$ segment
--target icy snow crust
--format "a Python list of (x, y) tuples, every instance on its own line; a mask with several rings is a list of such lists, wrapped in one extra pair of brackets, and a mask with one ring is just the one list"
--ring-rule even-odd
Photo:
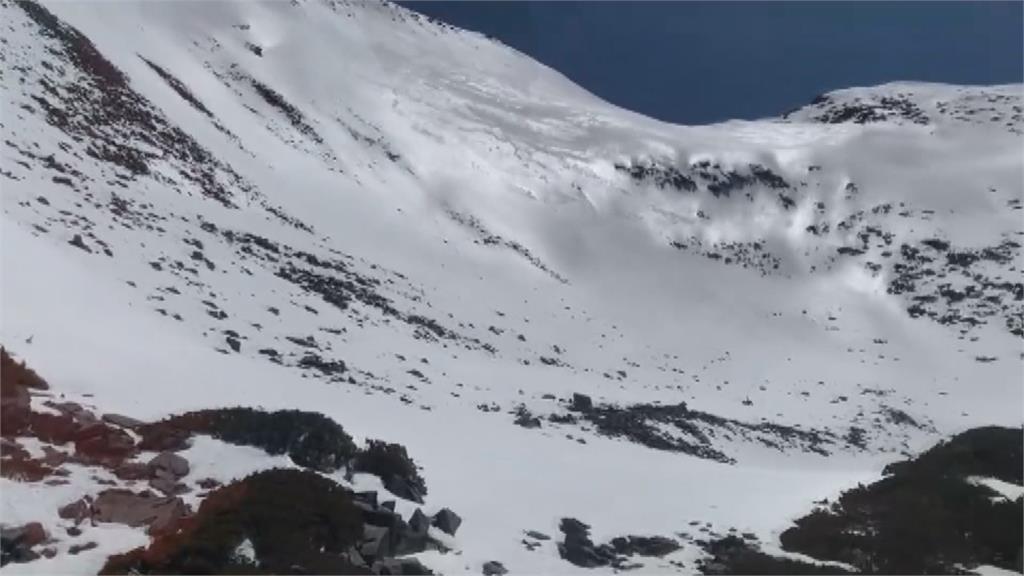
[[(441, 573), (478, 572), (483, 561), (499, 560), (514, 573), (583, 572), (559, 558), (553, 540), (530, 552), (521, 543), (525, 529), (558, 536), (558, 519), (572, 515), (591, 525), (594, 542), (625, 534), (693, 534), (690, 520), (753, 533), (768, 544), (814, 501), (878, 477), (883, 464), (972, 425), (1021, 425), (1021, 314), (1022, 88), (902, 84), (847, 90), (779, 119), (692, 127), (669, 125), (613, 107), (507, 47), (388, 5), (303, 1), (299, 2), (108, 3), (46, 3), (48, 10), (89, 38), (156, 114), (211, 154), (205, 166), (229, 196), (218, 198), (194, 179), (202, 160), (108, 127), (117, 140), (144, 152), (149, 173), (136, 173), (87, 152), (95, 136), (68, 133), (36, 97), (60, 107), (63, 87), (93, 85), (20, 6), (3, 1), (2, 341), (70, 400), (146, 420), (194, 409), (237, 405), (322, 411), (358, 438), (384, 438), (407, 446), (430, 485), (427, 512), (448, 506), (464, 517), (452, 554), (424, 553), (420, 559)], [(699, 423), (708, 444), (733, 462), (717, 462), (609, 436), (592, 423), (552, 424), (574, 392), (588, 394), (597, 405), (677, 404), (733, 422), (797, 427), (827, 436), (823, 454), (732, 424)], [(42, 521), (51, 533), (61, 529), (56, 507), (96, 489), (94, 478), (73, 473), (67, 486), (0, 482), (4, 522)], [(4, 572), (95, 572), (107, 555), (145, 543), (142, 532), (104, 524), (87, 536), (102, 546), (78, 555), (5, 566)], [(201, 476), (225, 480), (283, 462), (254, 450), (199, 438), (186, 456)], [(664, 559), (644, 559), (644, 571), (672, 571), (675, 559), (692, 568), (699, 549), (688, 545)], [(542, 420), (539, 430), (515, 426), (512, 413), (521, 404)], [(651, 428), (689, 440), (695, 437), (659, 420)], [(950, 252), (996, 255), (959, 265)], [(913, 274), (911, 290), (892, 294), (892, 281)], [(945, 251), (921, 244), (932, 238), (950, 244)]]

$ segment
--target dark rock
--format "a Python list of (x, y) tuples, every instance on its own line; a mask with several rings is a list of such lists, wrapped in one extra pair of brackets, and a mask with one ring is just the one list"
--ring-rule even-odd
[(355, 547), (351, 547), (343, 553), (343, 555), (351, 565), (360, 568), (359, 573), (363, 573), (365, 570), (369, 570), (369, 566), (365, 559)]
[(575, 565), (587, 568), (591, 568), (603, 566), (612, 566), (618, 569), (629, 569), (635, 566), (625, 564), (625, 558), (621, 557), (612, 546), (607, 544), (595, 545), (589, 538), (589, 526), (573, 518), (563, 518), (560, 524), (560, 529), (564, 535), (564, 540), (557, 545), (560, 557)]
[(92, 250), (84, 242), (82, 236), (79, 234), (75, 234), (72, 239), (67, 243), (91, 254)]
[(430, 524), (430, 519), (423, 513), (421, 509), (417, 508), (412, 515), (408, 523), (409, 527), (412, 532), (426, 534)]
[(433, 573), (415, 558), (404, 558), (402, 559), (390, 559), (374, 562), (371, 568), (373, 574), (380, 575), (429, 575)]
[(644, 556), (662, 557), (679, 549), (680, 545), (674, 540), (669, 538), (658, 536), (649, 537), (645, 536), (628, 536), (613, 538), (610, 543), (617, 553), (622, 555), (629, 556), (637, 555)]
[(81, 552), (93, 549), (99, 546), (95, 541), (91, 541), (86, 543), (73, 545), (69, 547), (68, 552), (71, 555), (76, 555)]
[(483, 576), (502, 576), (508, 573), (508, 571), (500, 561), (488, 561), (483, 564), (482, 569)]
[(32, 522), (21, 526), (10, 528), (1, 528), (0, 532), (5, 540), (30, 548), (42, 543), (46, 541), (47, 537), (46, 533), (41, 523), (37, 522)]
[(572, 414), (550, 414), (547, 419), (551, 422), (559, 424), (576, 424), (578, 421), (576, 417)]
[(421, 504), (423, 503), (423, 493), (417, 487), (410, 484), (407, 480), (400, 476), (396, 475), (391, 475), (384, 480), (383, 484), (385, 489), (397, 496)]
[(433, 516), (431, 524), (447, 534), (454, 536), (461, 524), (462, 520), (455, 512), (447, 508), (442, 508), (438, 513)]
[(365, 525), (363, 529), (363, 538), (364, 542), (359, 548), (359, 552), (364, 558), (373, 559), (378, 559), (386, 557), (390, 555), (392, 550), (391, 545), (391, 531), (385, 527), (369, 525)]
[(31, 549), (47, 540), (47, 536), (41, 524), (37, 522), (33, 522), (17, 527), (0, 527), (0, 565), (5, 565), (9, 563), (21, 563), (30, 562), (39, 558), (39, 554)]
[(570, 409), (581, 412), (587, 412), (593, 408), (593, 403), (591, 398), (586, 395), (578, 393), (574, 393), (572, 397), (572, 401)]
[(541, 428), (541, 423), (539, 418), (535, 417), (524, 405), (520, 405), (515, 411), (516, 416), (514, 423), (519, 426), (530, 429), (531, 428)]

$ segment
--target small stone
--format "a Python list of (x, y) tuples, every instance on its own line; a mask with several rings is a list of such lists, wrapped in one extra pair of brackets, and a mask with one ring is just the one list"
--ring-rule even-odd
[(73, 545), (68, 549), (68, 553), (72, 555), (76, 555), (81, 552), (93, 549), (99, 545), (95, 542), (89, 542), (84, 544), (78, 545)]
[(68, 242), (69, 244), (85, 251), (91, 253), (92, 251), (84, 242), (81, 234), (75, 234), (72, 239)]
[(502, 576), (508, 573), (508, 571), (501, 562), (495, 561), (488, 561), (482, 565), (482, 573), (486, 576)]

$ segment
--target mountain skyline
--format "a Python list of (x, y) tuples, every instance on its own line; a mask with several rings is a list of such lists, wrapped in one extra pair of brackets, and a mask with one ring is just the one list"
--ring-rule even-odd
[(463, 28), (487, 34), (557, 70), (581, 86), (614, 104), (661, 120), (684, 124), (705, 124), (736, 119), (752, 120), (776, 116), (798, 107), (823, 93), (838, 89), (900, 81), (916, 81), (980, 85), (1024, 82), (1024, 11), (1020, 2), (731, 2), (468, 2), (444, 0), (413, 0), (400, 5)]

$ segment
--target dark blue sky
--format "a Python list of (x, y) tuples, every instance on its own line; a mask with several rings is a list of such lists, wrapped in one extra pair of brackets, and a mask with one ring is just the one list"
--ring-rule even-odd
[(488, 34), (554, 68), (607, 101), (660, 119), (697, 125), (736, 117), (749, 119), (777, 115), (810, 101), (815, 95), (832, 89), (898, 80), (914, 80), (972, 84), (1021, 82), (1024, 78), (1024, 2), (495, 2), (426, 1), (400, 2), (404, 6), (464, 28)]

